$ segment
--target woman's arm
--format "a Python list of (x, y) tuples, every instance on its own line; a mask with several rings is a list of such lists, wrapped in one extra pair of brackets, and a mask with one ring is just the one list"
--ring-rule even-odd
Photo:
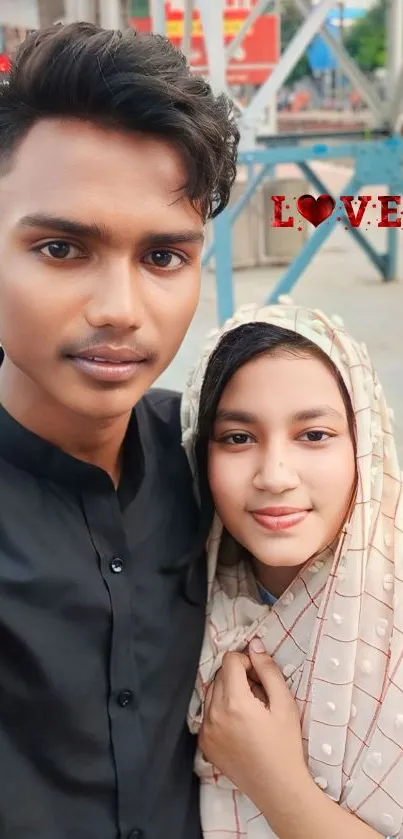
[[(306, 787), (302, 784), (298, 798), (293, 802), (288, 800), (288, 806), (273, 808), (273, 801), (270, 807), (258, 807), (279, 839), (381, 839), (381, 835), (363, 822), (356, 816), (349, 813), (325, 795), (323, 791), (309, 778), (310, 782)], [(264, 790), (256, 790), (256, 805), (258, 800), (264, 801)], [(283, 797), (288, 798), (285, 789)]]
[[(320, 789), (310, 775), (304, 759), (298, 710), (281, 674), (268, 655), (250, 650), (250, 657), (237, 653), (226, 653), (222, 666), (206, 696), (204, 719), (200, 735), (200, 746), (206, 758), (229, 779), (255, 804), (279, 839), (381, 839), (381, 835), (334, 802)], [(252, 691), (248, 679), (254, 669), (264, 691)]]

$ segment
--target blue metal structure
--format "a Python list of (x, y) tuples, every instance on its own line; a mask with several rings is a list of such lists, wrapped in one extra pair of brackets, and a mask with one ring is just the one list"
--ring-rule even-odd
[[(351, 159), (353, 163), (353, 175), (340, 194), (356, 196), (365, 185), (386, 185), (390, 195), (403, 195), (403, 142), (399, 133), (403, 118), (403, 0), (389, 0), (385, 7), (388, 35), (387, 96), (383, 95), (349, 55), (332, 23), (339, 19), (345, 4), (330, 0), (289, 0), (302, 19), (300, 27), (282, 53), (279, 61), (246, 106), (236, 101), (241, 140), (238, 162), (247, 168), (248, 180), (244, 193), (235, 205), (228, 208), (213, 223), (213, 243), (205, 251), (202, 263), (205, 268), (214, 254), (216, 265), (216, 279), (219, 322), (224, 322), (234, 311), (232, 261), (232, 225), (265, 178), (273, 177), (276, 165), (282, 163), (297, 164), (316, 192), (328, 194), (329, 190), (311, 166), (315, 161)], [(285, 137), (277, 134), (276, 96), (300, 58), (308, 53), (315, 58), (315, 38), (329, 50), (336, 60), (339, 71), (350, 82), (370, 111), (374, 131), (348, 132), (330, 137), (317, 135)], [(250, 10), (239, 31), (229, 44), (224, 43), (224, 9), (228, 0), (179, 0), (184, 12), (183, 49), (189, 53), (189, 37), (193, 11), (199, 12), (204, 34), (209, 67), (209, 81), (215, 93), (227, 93), (226, 68), (229, 59), (235, 56), (245, 36), (261, 14), (273, 12), (281, 18), (282, 0), (240, 0), (239, 6)], [(334, 196), (336, 205), (331, 217), (315, 229), (268, 298), (271, 303), (292, 289), (314, 256), (340, 220), (369, 258), (385, 281), (396, 279), (398, 228), (388, 228), (386, 253), (378, 253), (357, 227), (350, 227), (343, 204)], [(164, 0), (150, 0), (154, 31), (165, 33)], [(257, 137), (264, 115), (272, 136)]]
[[(364, 185), (388, 185), (388, 194), (393, 195), (403, 195), (403, 140), (400, 135), (384, 136), (385, 132), (379, 131), (376, 139), (360, 139), (348, 142), (313, 142), (309, 145), (295, 145), (295, 137), (289, 145), (279, 136), (271, 138), (257, 138), (266, 145), (253, 151), (239, 152), (239, 164), (247, 165), (250, 175), (244, 193), (235, 205), (227, 209), (213, 222), (214, 232), (213, 242), (204, 254), (203, 266), (207, 265), (211, 258), (215, 256), (218, 318), (220, 324), (232, 315), (234, 308), (231, 244), (232, 225), (257, 189), (276, 165), (282, 163), (293, 163), (298, 165), (304, 176), (320, 194), (329, 194), (327, 187), (312, 169), (310, 164), (315, 161), (344, 159), (349, 158), (354, 161), (354, 172), (350, 180), (341, 191), (341, 195), (353, 195), (357, 198)], [(397, 262), (397, 238), (401, 233), (401, 229), (394, 227), (387, 228), (387, 251), (382, 254), (378, 253), (359, 229), (350, 226), (343, 203), (335, 195), (336, 205), (331, 217), (315, 229), (268, 298), (267, 302), (276, 302), (280, 296), (290, 292), (315, 255), (338, 223), (342, 223), (378, 270), (385, 282), (396, 278)]]

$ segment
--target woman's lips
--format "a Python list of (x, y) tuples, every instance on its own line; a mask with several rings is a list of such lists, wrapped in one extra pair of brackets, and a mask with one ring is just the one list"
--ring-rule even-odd
[(270, 511), (254, 511), (251, 513), (256, 522), (267, 530), (274, 532), (290, 529), (303, 522), (309, 514), (310, 510), (289, 510), (289, 508), (274, 508)]

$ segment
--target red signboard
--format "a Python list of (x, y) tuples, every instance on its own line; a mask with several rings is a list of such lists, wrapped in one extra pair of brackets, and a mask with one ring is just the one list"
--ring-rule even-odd
[[(227, 67), (227, 84), (240, 85), (247, 84), (258, 85), (266, 80), (275, 64), (280, 60), (280, 29), (278, 15), (260, 15), (244, 37), (237, 53)], [(193, 19), (190, 60), (191, 67), (199, 74), (204, 75), (208, 73), (207, 59), (201, 20), (198, 12), (194, 12)], [(223, 36), (224, 44), (228, 45), (238, 32), (249, 14), (250, 9), (234, 9), (231, 0), (227, 0), (224, 16)], [(166, 2), (166, 35), (176, 47), (181, 47), (183, 36), (183, 12), (170, 2)], [(138, 32), (149, 32), (151, 28), (151, 20), (148, 16), (141, 18), (131, 18), (131, 24)], [(257, 0), (252, 0), (252, 4)]]
[(9, 73), (9, 72), (11, 68), (11, 61), (8, 55), (1, 53), (0, 56), (0, 73)]

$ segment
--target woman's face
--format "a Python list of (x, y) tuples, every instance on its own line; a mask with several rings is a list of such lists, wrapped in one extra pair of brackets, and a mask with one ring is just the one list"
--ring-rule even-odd
[(227, 531), (260, 562), (270, 567), (300, 566), (334, 540), (343, 525), (350, 503), (355, 482), (355, 460), (353, 444), (349, 431), (345, 405), (336, 380), (329, 368), (316, 356), (258, 356), (240, 368), (227, 385), (220, 400), (208, 456), (209, 482), (217, 511)]

